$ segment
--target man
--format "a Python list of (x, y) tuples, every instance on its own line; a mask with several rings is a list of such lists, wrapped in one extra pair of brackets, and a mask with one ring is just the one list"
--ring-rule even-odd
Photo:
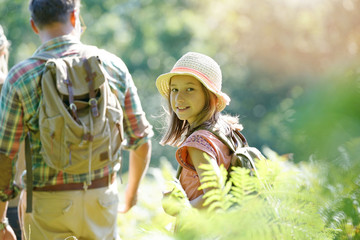
[[(15, 197), (19, 191), (19, 187), (13, 184), (15, 172), (14, 168), (20, 144), (29, 131), (32, 154), (33, 189), (33, 212), (24, 214), (23, 225), (24, 234), (27, 239), (64, 239), (70, 236), (74, 236), (79, 239), (119, 239), (117, 232), (117, 223), (118, 195), (116, 181), (113, 183), (113, 176), (119, 168), (119, 164), (110, 164), (103, 169), (97, 170), (91, 173), (92, 182), (99, 182), (84, 188), (88, 175), (84, 174), (74, 175), (55, 170), (46, 165), (40, 153), (41, 145), (39, 137), (39, 122), (38, 110), (41, 99), (40, 79), (44, 68), (44, 61), (31, 58), (19, 63), (10, 70), (4, 85), (0, 103), (0, 220), (4, 222), (6, 211), (7, 201)], [(136, 202), (138, 186), (149, 164), (151, 151), (151, 144), (150, 139), (153, 134), (152, 128), (146, 119), (140, 103), (136, 88), (128, 71), (121, 59), (103, 50), (99, 50), (98, 54), (106, 71), (118, 81), (111, 85), (112, 89), (118, 97), (124, 111), (124, 130), (127, 135), (125, 148), (130, 150), (129, 176), (124, 198), (125, 202), (121, 212), (127, 212)], [(79, 49), (85, 45), (79, 41), (82, 30), (80, 19), (80, 0), (31, 0), (29, 7), (31, 14), (31, 26), (33, 30), (40, 38), (42, 45), (36, 50), (35, 54), (46, 52), (60, 57), (67, 56), (79, 56)], [(0, 234), (0, 239), (15, 239), (10, 233), (11, 229), (8, 225)]]

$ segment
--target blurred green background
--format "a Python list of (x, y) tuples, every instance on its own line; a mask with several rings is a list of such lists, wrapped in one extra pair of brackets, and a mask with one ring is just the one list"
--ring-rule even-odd
[[(151, 171), (155, 177), (155, 182), (145, 183), (142, 208), (136, 209), (122, 223), (132, 224), (130, 229), (137, 229), (139, 216), (144, 216), (144, 222), (154, 223), (154, 219), (165, 219), (160, 205), (161, 190), (157, 179), (161, 160), (167, 159), (175, 167), (174, 148), (159, 146), (163, 121), (162, 100), (155, 87), (155, 81), (158, 75), (170, 71), (176, 60), (188, 51), (196, 51), (209, 55), (219, 63), (223, 72), (223, 90), (233, 99), (224, 112), (239, 116), (245, 128), (243, 132), (251, 145), (259, 148), (270, 158), (275, 157), (283, 161), (292, 161), (299, 169), (310, 168), (311, 174), (302, 173), (315, 190), (310, 194), (324, 203), (318, 211), (326, 227), (335, 230), (334, 239), (360, 239), (360, 100), (360, 69), (359, 65), (360, 41), (360, 0), (199, 0), (195, 1), (185, 0), (126, 0), (83, 0), (81, 13), (88, 28), (82, 36), (83, 42), (96, 45), (112, 52), (122, 58), (127, 65), (137, 86), (148, 120), (153, 124), (155, 132), (151, 165)], [(28, 0), (0, 0), (0, 23), (11, 43), (9, 67), (29, 57), (41, 43), (32, 31), (29, 24)]]
[[(223, 90), (233, 99), (225, 112), (239, 116), (245, 128), (244, 133), (250, 144), (259, 148), (267, 146), (281, 155), (294, 152), (294, 162), (307, 161), (311, 155), (321, 150), (335, 150), (342, 144), (359, 135), (359, 98), (360, 84), (358, 63), (360, 38), (359, 0), (225, 0), (221, 1), (205, 0), (192, 1), (188, 0), (132, 0), (128, 1), (114, 0), (101, 1), (93, 0), (83, 0), (81, 13), (88, 28), (82, 37), (83, 42), (96, 45), (114, 53), (125, 61), (138, 87), (145, 111), (156, 132), (153, 143), (154, 147), (151, 166), (159, 166), (159, 158), (166, 157), (175, 165), (174, 154), (175, 148), (159, 146), (162, 123), (162, 100), (155, 87), (155, 80), (157, 76), (170, 70), (177, 59), (188, 51), (198, 51), (213, 57), (221, 66), (223, 73)], [(9, 66), (29, 57), (40, 44), (38, 37), (32, 31), (29, 24), (28, 2), (21, 0), (0, 0), (0, 22), (11, 42)]]

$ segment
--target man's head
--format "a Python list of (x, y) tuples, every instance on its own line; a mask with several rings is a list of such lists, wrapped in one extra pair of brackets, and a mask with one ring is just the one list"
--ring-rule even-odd
[(38, 28), (43, 28), (44, 26), (59, 22), (62, 23), (67, 23), (69, 20), (69, 15), (74, 11), (80, 8), (80, 0), (30, 0), (29, 8), (31, 15), (32, 19)]

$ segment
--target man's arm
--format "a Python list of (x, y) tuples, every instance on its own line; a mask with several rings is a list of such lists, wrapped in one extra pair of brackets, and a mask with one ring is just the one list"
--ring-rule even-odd
[(131, 209), (136, 204), (137, 200), (137, 193), (140, 182), (146, 173), (148, 167), (150, 162), (151, 152), (151, 140), (149, 140), (134, 150), (130, 150), (129, 161), (129, 173), (128, 182), (125, 193), (125, 204), (123, 208), (118, 211), (122, 213), (125, 213)]
[[(0, 239), (5, 240), (16, 240), (16, 236), (13, 230), (10, 225), (4, 226), (4, 229), (1, 230), (0, 233)], [(0, 201), (0, 223), (3, 223), (6, 218), (6, 217), (8, 202), (4, 202)]]
[(0, 222), (4, 220), (6, 217), (8, 202), (4, 202), (0, 201)]
[(10, 158), (9, 158), (4, 154), (0, 153), (0, 197), (0, 201), (7, 201), (11, 199), (11, 197), (10, 195), (9, 197), (9, 191), (10, 183), (12, 179), (12, 162)]

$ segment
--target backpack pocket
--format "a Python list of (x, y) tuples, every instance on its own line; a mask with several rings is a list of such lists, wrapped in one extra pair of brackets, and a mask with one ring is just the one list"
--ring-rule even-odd
[(65, 145), (63, 149), (64, 150), (62, 155), (63, 161), (61, 161), (66, 163), (63, 167), (63, 171), (74, 174), (78, 174), (85, 173), (104, 167), (109, 163), (110, 137), (110, 129), (107, 118), (102, 124), (96, 124), (96, 120), (94, 123), (94, 127), (96, 131), (91, 136), (90, 132), (84, 131), (84, 128), (80, 129), (83, 131), (77, 133), (66, 126), (65, 128), (64, 141)]
[(60, 115), (54, 117), (42, 118), (40, 135), (41, 145), (41, 152), (43, 157), (46, 164), (53, 168), (58, 169), (62, 167), (65, 163), (60, 161), (59, 156), (61, 156), (63, 151), (64, 133), (64, 118)]

